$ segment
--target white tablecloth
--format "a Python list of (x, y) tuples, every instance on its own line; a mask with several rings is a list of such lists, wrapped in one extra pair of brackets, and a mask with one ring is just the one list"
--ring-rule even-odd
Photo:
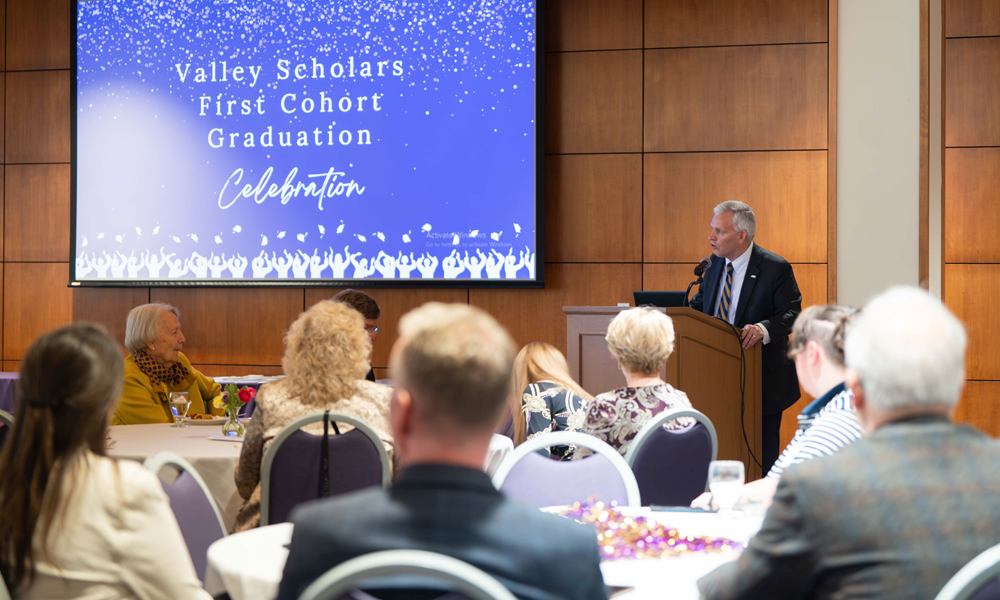
[(162, 451), (175, 452), (190, 463), (205, 481), (222, 514), (227, 530), (231, 530), (237, 513), (242, 503), (235, 486), (234, 473), (243, 443), (207, 439), (211, 435), (221, 435), (221, 425), (203, 426), (190, 425), (185, 428), (174, 428), (169, 424), (115, 425), (109, 429), (114, 445), (108, 449), (108, 454), (114, 457), (141, 461)]
[[(292, 524), (284, 523), (232, 535), (216, 542), (209, 548), (205, 587), (213, 596), (227, 591), (233, 600), (274, 600), (289, 551), (283, 546), (291, 541)], [(641, 600), (670, 598), (675, 600), (698, 599), (697, 580), (718, 566), (732, 559), (733, 555), (714, 555), (705, 554), (655, 560), (628, 560), (601, 563), (605, 583), (611, 586), (633, 588), (615, 596), (615, 600)], [(745, 516), (721, 517), (713, 513), (659, 512), (654, 515), (660, 522), (675, 528), (682, 534), (701, 536), (723, 536), (739, 541), (747, 541), (760, 527), (762, 518)], [(649, 508), (633, 509), (633, 515), (651, 516)]]

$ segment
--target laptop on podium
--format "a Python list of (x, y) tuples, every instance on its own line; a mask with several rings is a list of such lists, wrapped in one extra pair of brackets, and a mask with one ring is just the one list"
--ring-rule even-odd
[(635, 306), (639, 307), (646, 306), (651, 306), (667, 308), (670, 307), (684, 307), (686, 292), (682, 291), (633, 291)]

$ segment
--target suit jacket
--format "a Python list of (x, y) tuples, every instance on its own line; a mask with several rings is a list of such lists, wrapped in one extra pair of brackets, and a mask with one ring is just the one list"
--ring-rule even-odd
[(782, 476), (774, 500), (761, 528), (738, 561), (722, 566), (698, 582), (704, 597), (714, 600), (744, 598), (816, 598), (906, 600), (933, 599), (950, 577), (975, 556), (1000, 541), (1000, 444), (971, 428), (952, 424), (942, 417), (919, 417), (888, 424), (832, 455), (791, 466)]
[(593, 529), (506, 498), (494, 488), (488, 476), (481, 470), (445, 465), (413, 465), (402, 472), (390, 490), (371, 489), (304, 505), (293, 512), (294, 533), (278, 596), (279, 600), (296, 600), (304, 589), (327, 570), (352, 558), (376, 551), (394, 549), (419, 549), (445, 554), (474, 565), (494, 577), (521, 600), (606, 600), (595, 533)]
[[(734, 325), (739, 329), (748, 324), (760, 323), (769, 331), (770, 343), (762, 346), (762, 413), (766, 415), (779, 413), (793, 404), (801, 397), (794, 363), (787, 358), (787, 337), (801, 309), (802, 298), (790, 264), (779, 256), (765, 250), (754, 244), (737, 304)], [(726, 259), (714, 257), (712, 265), (706, 273), (697, 293), (689, 307), (712, 316), (716, 315), (719, 286), (724, 284)]]

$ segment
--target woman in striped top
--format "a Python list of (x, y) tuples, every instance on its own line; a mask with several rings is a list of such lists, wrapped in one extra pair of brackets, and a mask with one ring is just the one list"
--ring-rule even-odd
[[(832, 454), (861, 437), (862, 431), (853, 406), (853, 394), (845, 388), (844, 341), (846, 326), (857, 310), (841, 305), (819, 305), (807, 308), (797, 318), (793, 327), (788, 356), (794, 360), (799, 382), (806, 393), (816, 398), (798, 416), (799, 427), (794, 437), (779, 457), (765, 478), (745, 485), (742, 497), (744, 501), (761, 501), (769, 505), (783, 471), (792, 465), (814, 458)], [(695, 500), (691, 505), (707, 508), (711, 495), (707, 492)]]

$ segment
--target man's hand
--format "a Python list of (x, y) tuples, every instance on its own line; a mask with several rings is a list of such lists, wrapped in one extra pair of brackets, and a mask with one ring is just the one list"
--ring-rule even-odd
[(742, 346), (745, 350), (751, 348), (764, 339), (762, 328), (754, 324), (748, 324), (741, 330), (741, 338)]
[(714, 510), (712, 505), (713, 503), (713, 495), (709, 492), (704, 492), (692, 501), (690, 505), (693, 508), (699, 508), (708, 511)]

